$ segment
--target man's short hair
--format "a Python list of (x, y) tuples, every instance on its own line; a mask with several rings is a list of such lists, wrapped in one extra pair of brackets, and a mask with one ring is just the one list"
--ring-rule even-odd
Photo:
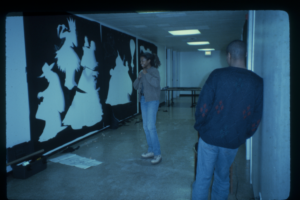
[(246, 55), (246, 45), (243, 41), (239, 40), (235, 40), (231, 42), (227, 47), (227, 54), (230, 53), (232, 59), (235, 60), (244, 60)]

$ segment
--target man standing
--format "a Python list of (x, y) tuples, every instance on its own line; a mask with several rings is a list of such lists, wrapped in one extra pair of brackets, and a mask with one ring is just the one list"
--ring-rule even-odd
[(208, 192), (212, 176), (214, 173), (214, 180), (211, 193), (211, 200), (227, 200), (229, 192), (229, 169), (233, 162), (240, 145), (244, 144), (246, 140), (254, 134), (259, 124), (262, 117), (263, 101), (263, 79), (251, 71), (247, 70), (245, 65), (246, 53), (246, 45), (241, 40), (235, 40), (228, 45), (227, 50), (227, 60), (229, 67), (222, 68), (214, 70), (208, 78), (199, 96), (195, 114), (196, 122), (194, 127), (200, 135), (198, 143), (197, 168), (196, 179), (193, 185), (192, 200), (208, 200)]

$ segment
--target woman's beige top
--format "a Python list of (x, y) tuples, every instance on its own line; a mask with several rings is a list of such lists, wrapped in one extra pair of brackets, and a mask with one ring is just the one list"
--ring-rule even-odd
[(139, 101), (141, 99), (141, 95), (140, 93), (142, 85), (143, 83), (143, 88), (145, 100), (146, 102), (151, 101), (159, 100), (160, 98), (160, 90), (161, 92), (160, 85), (160, 77), (159, 72), (156, 68), (152, 67), (151, 66), (148, 70), (147, 68), (147, 72), (145, 75), (142, 70), (138, 73), (143, 75), (141, 77), (139, 80), (138, 78), (134, 81), (133, 85), (136, 90), (138, 90), (139, 97)]

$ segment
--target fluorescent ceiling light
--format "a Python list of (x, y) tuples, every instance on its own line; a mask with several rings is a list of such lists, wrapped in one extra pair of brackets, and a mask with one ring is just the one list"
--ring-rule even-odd
[(168, 31), (170, 34), (175, 35), (189, 35), (200, 34), (200, 31), (196, 29), (193, 29), (189, 30), (182, 30), (172, 31)]
[(216, 49), (213, 48), (208, 48), (204, 49), (197, 49), (200, 51), (212, 51)]
[(205, 55), (211, 55), (211, 51), (205, 51)]
[(211, 44), (207, 41), (198, 41), (196, 42), (187, 42), (187, 44), (192, 45), (202, 45)]

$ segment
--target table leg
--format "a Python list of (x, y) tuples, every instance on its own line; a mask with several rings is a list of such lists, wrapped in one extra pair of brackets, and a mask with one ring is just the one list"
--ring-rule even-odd
[(172, 106), (173, 106), (174, 101), (173, 103), (173, 91), (172, 89), (171, 94), (172, 104), (171, 102)]
[(193, 99), (193, 108), (196, 104), (196, 91), (192, 91), (194, 92)]
[(194, 91), (194, 96), (193, 97), (194, 101), (193, 105), (195, 106), (196, 102), (196, 91)]
[(193, 90), (191, 90), (191, 98), (192, 100), (191, 107), (193, 107)]
[(169, 90), (167, 91), (168, 93), (168, 107), (170, 107), (170, 101), (169, 94)]
[(194, 89), (193, 94), (193, 107), (197, 106), (196, 105), (196, 91)]
[(165, 90), (165, 105), (167, 106), (166, 94), (167, 90)]

